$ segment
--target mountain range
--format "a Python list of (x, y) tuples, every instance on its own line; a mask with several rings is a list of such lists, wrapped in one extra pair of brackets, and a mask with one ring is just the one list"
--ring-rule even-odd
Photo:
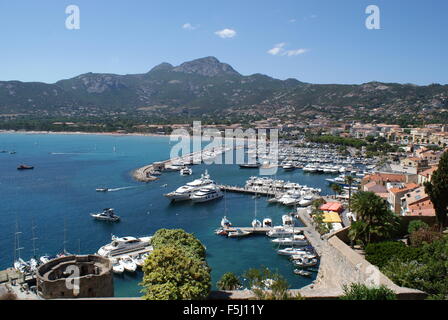
[(333, 119), (363, 118), (418, 117), (430, 120), (437, 117), (448, 109), (448, 85), (433, 84), (428, 86), (420, 86), (409, 84), (371, 82), (358, 85), (323, 84), (311, 84), (292, 79), (280, 80), (262, 74), (242, 75), (228, 64), (221, 62), (214, 57), (205, 57), (174, 66), (168, 63), (159, 64), (146, 73), (125, 75), (98, 73), (87, 73), (51, 84), (35, 82), (0, 81), (0, 114), (19, 114), (23, 116), (56, 116), (71, 117), (117, 115), (145, 116), (162, 119), (209, 116), (219, 119), (244, 117), (248, 116), (262, 118), (273, 116), (281, 118), (312, 118), (321, 117)]

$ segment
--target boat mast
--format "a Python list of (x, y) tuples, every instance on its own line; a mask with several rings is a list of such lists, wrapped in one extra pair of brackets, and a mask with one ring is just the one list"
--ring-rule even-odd
[(16, 249), (17, 255), (15, 255), (15, 258), (19, 260), (21, 259), (20, 250), (24, 249), (25, 248), (21, 247), (20, 246), (19, 236), (22, 232), (19, 231), (19, 226), (17, 220), (16, 222), (16, 231), (15, 235), (16, 239), (16, 245), (17, 243)]
[(34, 224), (34, 220), (32, 223), (32, 235), (33, 251), (33, 258), (36, 258), (36, 254), (37, 250), (35, 244), (35, 240), (39, 239), (35, 236), (35, 232), (36, 226)]
[(63, 254), (66, 254), (66, 241), (67, 243), (66, 238), (66, 218), (64, 218), (64, 234), (63, 249)]

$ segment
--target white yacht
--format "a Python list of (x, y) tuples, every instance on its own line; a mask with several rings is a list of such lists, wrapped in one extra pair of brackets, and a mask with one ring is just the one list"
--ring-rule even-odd
[(106, 208), (102, 210), (104, 211), (103, 212), (97, 213), (92, 213), (90, 214), (94, 219), (102, 221), (117, 222), (120, 220), (120, 217), (116, 215), (113, 208)]
[(201, 188), (193, 193), (190, 197), (191, 200), (195, 203), (200, 203), (218, 199), (224, 196), (224, 193), (215, 185), (210, 185)]
[(288, 247), (288, 248), (277, 250), (277, 253), (281, 255), (296, 255), (301, 254), (305, 251), (302, 249), (292, 247)]
[(130, 256), (126, 256), (119, 260), (119, 262), (123, 267), (126, 271), (131, 272), (135, 272), (137, 268), (137, 265)]
[(105, 257), (113, 257), (118, 255), (127, 254), (131, 254), (134, 252), (146, 251), (147, 252), (152, 251), (152, 247), (150, 246), (151, 236), (149, 236), (138, 238), (130, 236), (124, 237), (120, 237), (112, 236), (112, 242), (106, 245), (101, 247), (98, 251), (98, 255)]
[(308, 242), (304, 235), (294, 235), (293, 237), (285, 238), (278, 238), (271, 240), (274, 243), (280, 245), (291, 246), (295, 245), (300, 246), (304, 246), (308, 245)]
[(201, 175), (201, 178), (195, 180), (190, 182), (185, 185), (180, 187), (174, 191), (164, 195), (165, 197), (169, 198), (174, 201), (176, 201), (189, 200), (191, 195), (196, 191), (203, 187), (214, 184), (214, 181), (210, 179), (210, 177), (207, 171), (207, 169), (204, 174)]
[(288, 162), (287, 162), (283, 164), (282, 168), (286, 171), (290, 171), (295, 169), (294, 165), (292, 164), (294, 163)]
[(267, 236), (272, 237), (289, 237), (294, 235), (295, 234), (301, 232), (299, 231), (295, 232), (292, 228), (286, 228), (282, 226), (275, 226), (273, 229), (267, 232)]
[(143, 267), (144, 263), (146, 259), (149, 255), (149, 253), (143, 253), (145, 254), (140, 254), (136, 256), (132, 257), (132, 259), (138, 267)]
[(288, 192), (281, 197), (278, 201), (280, 203), (284, 205), (291, 206), (293, 206), (299, 203), (301, 199), (301, 195), (300, 192), (294, 191), (292, 192)]

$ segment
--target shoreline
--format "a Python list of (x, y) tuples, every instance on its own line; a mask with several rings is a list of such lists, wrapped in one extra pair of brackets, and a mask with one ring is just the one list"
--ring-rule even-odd
[(98, 132), (70, 131), (37, 131), (31, 130), (33, 131), (19, 130), (0, 130), (0, 134), (37, 134), (60, 135), (93, 135), (116, 136), (144, 136), (165, 137), (169, 137), (170, 135), (163, 134), (147, 133), (130, 133), (108, 132)]

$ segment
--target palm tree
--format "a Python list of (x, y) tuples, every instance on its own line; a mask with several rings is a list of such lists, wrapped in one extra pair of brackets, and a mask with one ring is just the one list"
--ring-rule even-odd
[(345, 183), (349, 185), (349, 211), (351, 211), (351, 188), (354, 181), (354, 177), (350, 175), (349, 175), (345, 177)]
[(365, 245), (371, 242), (373, 235), (376, 239), (389, 238), (398, 227), (399, 223), (399, 219), (389, 208), (385, 200), (381, 198), (372, 192), (368, 192), (360, 191), (354, 195), (352, 203), (352, 208), (354, 212), (356, 212), (357, 221), (354, 227), (352, 223), (353, 230), (350, 237), (354, 240), (361, 240)]
[(335, 194), (335, 199), (337, 195), (342, 193), (342, 187), (340, 185), (336, 184), (332, 184), (331, 187), (332, 190)]

